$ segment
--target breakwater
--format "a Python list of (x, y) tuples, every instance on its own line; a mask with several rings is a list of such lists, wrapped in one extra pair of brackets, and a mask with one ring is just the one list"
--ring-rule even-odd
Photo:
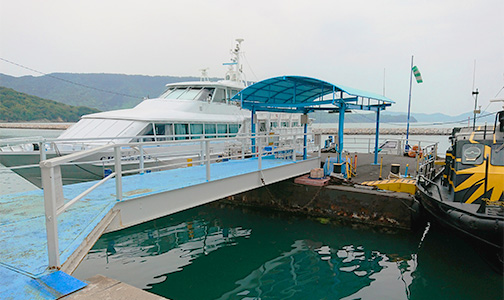
[[(74, 124), (72, 123), (0, 123), (0, 128), (21, 129), (45, 129), (64, 130)], [(409, 133), (411, 135), (451, 135), (452, 128), (410, 128)], [(353, 135), (375, 135), (375, 128), (344, 128), (344, 134)], [(380, 128), (380, 134), (391, 135), (406, 135), (406, 128)], [(313, 128), (313, 133), (328, 135), (336, 135), (339, 130), (335, 127), (333, 128)]]
[[(409, 133), (411, 135), (451, 135), (452, 128), (410, 128)], [(344, 134), (349, 135), (375, 135), (376, 129), (374, 128), (344, 128)], [(386, 135), (406, 135), (406, 128), (380, 128), (379, 133)], [(313, 128), (313, 133), (328, 135), (335, 135), (339, 132), (337, 128)]]

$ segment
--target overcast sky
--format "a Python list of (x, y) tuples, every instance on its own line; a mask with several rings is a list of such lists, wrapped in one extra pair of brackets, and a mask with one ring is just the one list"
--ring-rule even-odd
[[(223, 77), (225, 70), (221, 63), (229, 61), (235, 38), (244, 38), (243, 47), (245, 54), (244, 68), (248, 79), (255, 81), (281, 75), (300, 75), (314, 77), (332, 83), (383, 94), (385, 80), (385, 95), (397, 102), (390, 110), (407, 111), (411, 55), (421, 73), (425, 83), (413, 85), (412, 111), (427, 113), (440, 112), (451, 115), (472, 111), (474, 104), (472, 95), (474, 66), (476, 60), (475, 87), (480, 88), (479, 102), (484, 110), (504, 85), (504, 0), (428, 0), (418, 1), (400, 0), (370, 1), (264, 0), (244, 1), (175, 0), (155, 1), (94, 0), (78, 1), (0, 0), (0, 57), (45, 73), (61, 72), (84, 73), (117, 73), (151, 75), (199, 76), (199, 69), (209, 67), (210, 77)], [(16, 76), (41, 75), (0, 60), (0, 73)], [(487, 110), (496, 111), (501, 105), (491, 104)], [(497, 96), (504, 99), (504, 90)]]

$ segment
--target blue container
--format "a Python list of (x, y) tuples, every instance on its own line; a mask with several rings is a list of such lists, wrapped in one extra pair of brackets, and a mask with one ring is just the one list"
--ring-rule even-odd
[(325, 176), (330, 175), (333, 171), (333, 167), (334, 163), (337, 163), (337, 158), (327, 158), (323, 166), (324, 174)]
[(108, 168), (105, 168), (104, 171), (104, 177), (107, 177), (112, 174), (112, 169)]

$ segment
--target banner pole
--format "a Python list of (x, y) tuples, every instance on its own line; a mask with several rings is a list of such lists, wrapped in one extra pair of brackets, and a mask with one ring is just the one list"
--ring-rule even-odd
[(413, 71), (412, 73), (413, 65), (413, 60), (414, 56), (412, 54), (411, 62), (410, 73), (409, 92), (408, 108), (407, 121), (406, 141), (405, 149), (406, 153), (409, 149), (410, 148), (409, 143), (409, 139), (410, 113), (411, 99), (412, 83), (412, 79)]

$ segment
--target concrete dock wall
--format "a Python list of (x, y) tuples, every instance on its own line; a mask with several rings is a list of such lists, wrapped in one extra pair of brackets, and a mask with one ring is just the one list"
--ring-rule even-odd
[(412, 195), (404, 193), (382, 191), (339, 185), (331, 185), (319, 187), (296, 184), (292, 178), (281, 182), (229, 197), (222, 201), (227, 204), (266, 208), (295, 213), (306, 214), (313, 216), (333, 219), (341, 221), (355, 222), (375, 226), (406, 229), (412, 229), (419, 214), (419, 209)]

